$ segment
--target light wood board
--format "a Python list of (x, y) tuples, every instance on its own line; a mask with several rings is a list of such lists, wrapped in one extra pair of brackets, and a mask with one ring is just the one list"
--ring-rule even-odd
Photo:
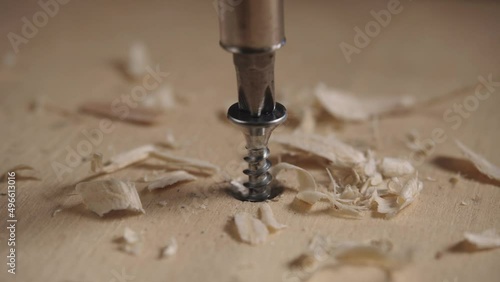
[[(386, 8), (388, 1), (286, 1), (286, 31), (288, 43), (277, 55), (276, 86), (279, 92), (291, 95), (299, 91), (311, 91), (319, 82), (362, 96), (413, 94), (422, 99), (457, 91), (458, 95), (403, 115), (380, 118), (381, 146), (375, 150), (379, 156), (408, 156), (410, 152), (402, 141), (409, 130), (416, 128), (424, 139), (430, 137), (434, 128), (443, 128), (448, 138), (418, 169), (421, 176), (437, 178), (438, 182), (427, 182), (418, 200), (394, 218), (386, 220), (368, 216), (358, 220), (340, 218), (325, 212), (303, 213), (293, 207), (294, 192), (288, 189), (278, 202), (270, 202), (278, 220), (290, 226), (263, 245), (252, 246), (239, 242), (230, 231), (232, 216), (239, 211), (257, 212), (258, 205), (234, 200), (219, 189), (221, 177), (210, 177), (153, 193), (143, 191), (144, 184), (139, 183), (138, 188), (146, 215), (115, 214), (101, 218), (86, 209), (72, 192), (73, 185), (89, 174), (89, 162), (84, 162), (58, 180), (52, 166), (56, 162), (64, 163), (68, 148), (75, 148), (85, 137), (81, 132), (98, 127), (100, 118), (82, 114), (66, 116), (54, 111), (30, 112), (28, 104), (42, 95), (49, 104), (73, 112), (84, 102), (91, 100), (109, 101), (131, 91), (132, 85), (116, 65), (127, 56), (128, 47), (137, 40), (145, 42), (153, 59), (163, 71), (170, 73), (165, 82), (188, 101), (164, 115), (160, 124), (148, 127), (116, 122), (114, 131), (103, 136), (103, 141), (92, 149), (108, 158), (114, 154), (148, 143), (161, 141), (169, 129), (183, 146), (176, 153), (206, 160), (218, 165), (230, 175), (240, 175), (243, 136), (222, 117), (227, 106), (236, 100), (235, 79), (231, 56), (218, 47), (218, 25), (212, 1), (69, 1), (27, 44), (21, 44), (16, 66), (0, 71), (0, 172), (19, 164), (29, 164), (37, 170), (42, 181), (19, 180), (17, 188), (17, 275), (8, 275), (4, 262), (0, 271), (0, 281), (72, 281), (76, 282), (147, 281), (297, 281), (288, 264), (305, 250), (310, 239), (316, 234), (330, 235), (340, 240), (390, 239), (398, 250), (413, 250), (413, 262), (394, 274), (393, 281), (500, 281), (500, 250), (446, 255), (437, 261), (435, 254), (462, 239), (463, 232), (500, 228), (500, 188), (498, 184), (478, 177), (464, 178), (454, 187), (447, 181), (458, 169), (432, 160), (462, 157), (452, 138), (457, 138), (499, 166), (500, 87), (455, 129), (442, 118), (444, 112), (473, 94), (479, 76), (500, 80), (499, 4), (493, 1), (401, 1), (402, 12), (393, 16), (387, 27), (347, 63), (338, 44), (342, 42), (353, 44), (356, 26), (363, 27), (373, 19), (369, 12)], [(13, 32), (20, 34), (24, 16), (30, 18), (41, 9), (34, 1), (8, 1), (0, 10), (0, 55), (12, 50), (6, 34)], [(371, 123), (340, 123), (324, 117), (318, 126), (318, 134), (336, 133), (341, 139), (352, 143), (374, 145)], [(381, 273), (369, 268), (344, 268), (339, 270), (323, 270), (310, 281), (384, 281)], [(141, 256), (133, 256), (122, 252), (114, 241), (127, 226), (137, 231), (144, 231), (145, 243)], [(135, 181), (152, 171), (151, 165), (137, 165), (107, 176)], [(6, 261), (6, 196), (1, 196), (1, 232), (0, 261)], [(178, 255), (168, 260), (158, 260), (160, 250), (173, 235), (179, 243)], [(319, 166), (314, 170), (320, 181), (327, 181), (326, 175)], [(279, 131), (292, 131), (295, 123), (289, 121)], [(169, 202), (164, 208), (156, 203), (162, 200)], [(59, 207), (62, 211), (52, 216)]]

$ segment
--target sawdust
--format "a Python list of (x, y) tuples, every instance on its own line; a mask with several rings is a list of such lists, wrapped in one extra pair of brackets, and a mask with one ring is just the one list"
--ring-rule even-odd
[(82, 197), (83, 201), (87, 208), (102, 217), (105, 214), (113, 210), (126, 210), (144, 213), (141, 202), (134, 184), (129, 182), (126, 182), (114, 179), (104, 180), (88, 182), (81, 182), (76, 185), (76, 192)]
[(142, 250), (143, 245), (143, 241), (142, 236), (133, 230), (128, 227), (125, 227), (120, 242), (120, 249), (125, 252), (136, 256), (140, 254)]
[(178, 245), (176, 240), (175, 237), (172, 237), (169, 241), (169, 242), (166, 246), (162, 248), (161, 253), (161, 258), (169, 258), (174, 256), (175, 255), (176, 255), (178, 249)]
[(472, 162), (477, 169), (482, 173), (491, 179), (495, 180), (500, 181), (500, 168), (491, 163), (486, 159), (482, 156), (476, 153), (464, 145), (464, 144), (457, 140), (455, 140), (456, 145), (457, 145), (467, 159)]
[(179, 171), (174, 171), (165, 173), (160, 179), (153, 181), (147, 185), (147, 189), (151, 191), (157, 189), (167, 187), (179, 182), (192, 181), (196, 180), (198, 178), (197, 177), (187, 172), (182, 170), (177, 170)]

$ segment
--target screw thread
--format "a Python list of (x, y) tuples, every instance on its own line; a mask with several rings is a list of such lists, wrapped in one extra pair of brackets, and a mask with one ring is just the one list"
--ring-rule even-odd
[(268, 148), (264, 147), (265, 148), (252, 149), (248, 149), (248, 155), (244, 159), (248, 164), (248, 168), (243, 171), (244, 174), (248, 175), (249, 180), (244, 185), (250, 190), (250, 194), (256, 195), (269, 194), (270, 192), (269, 185), (273, 178), (269, 171), (271, 163), (268, 159), (270, 152)]

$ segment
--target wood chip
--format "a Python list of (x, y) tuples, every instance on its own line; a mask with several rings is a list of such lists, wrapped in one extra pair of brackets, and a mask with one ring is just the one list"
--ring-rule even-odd
[(500, 181), (500, 168), (491, 163), (486, 159), (482, 156), (476, 153), (459, 141), (455, 140), (456, 145), (457, 145), (467, 159), (472, 162), (477, 169), (482, 173), (491, 179), (495, 180)]
[(176, 254), (178, 249), (178, 245), (176, 240), (175, 237), (172, 237), (167, 245), (163, 248), (162, 249), (161, 254), (161, 258), (168, 258), (172, 257)]
[(366, 158), (363, 153), (346, 144), (332, 136), (326, 138), (322, 136), (311, 134), (306, 135), (300, 134), (275, 134), (271, 139), (271, 141), (278, 143), (297, 149), (301, 150), (328, 160), (336, 167), (349, 168), (359, 165), (362, 163), (366, 162)]
[(100, 172), (103, 168), (103, 158), (102, 154), (98, 153), (93, 153), (91, 157), (91, 171), (95, 173), (96, 172)]
[(127, 253), (134, 255), (138, 255), (140, 254), (142, 250), (143, 242), (142, 237), (136, 232), (128, 227), (125, 227), (122, 237), (120, 249)]
[(275, 218), (271, 208), (269, 204), (265, 203), (263, 203), (260, 207), (259, 209), (261, 218), (261, 220), (268, 228), (270, 232), (275, 232), (282, 229), (286, 228), (287, 226), (278, 222)]
[(76, 191), (82, 198), (87, 208), (101, 216), (113, 210), (127, 210), (144, 213), (141, 202), (134, 184), (114, 179), (106, 180), (87, 182), (81, 182), (76, 185)]
[(296, 172), (297, 178), (299, 184), (298, 189), (299, 191), (312, 190), (316, 190), (317, 186), (316, 182), (311, 174), (307, 171), (299, 167), (285, 162), (282, 162), (270, 168), (270, 172), (275, 180), (282, 170), (292, 170)]
[(245, 212), (238, 212), (234, 217), (234, 219), (239, 236), (242, 241), (248, 243), (252, 245), (262, 244), (266, 241), (269, 234), (268, 228), (266, 226), (263, 222), (249, 214)]
[(315, 90), (315, 95), (322, 107), (329, 113), (336, 118), (347, 121), (365, 121), (377, 116), (398, 112), (407, 111), (417, 104), (415, 98), (411, 96), (395, 96), (371, 98), (359, 98), (352, 94), (342, 92), (338, 90), (328, 88), (323, 84), (319, 84)]
[(141, 124), (146, 125), (151, 125), (159, 122), (161, 114), (164, 112), (159, 110), (149, 108), (139, 107), (133, 108), (129, 107), (127, 112), (125, 113), (113, 110), (111, 106), (113, 104), (110, 102), (99, 102), (95, 101), (93, 102), (87, 102), (81, 105), (78, 109), (82, 112), (105, 117), (116, 120), (120, 120), (128, 122)]
[(177, 170), (179, 171), (174, 171), (166, 173), (159, 179), (154, 181), (147, 185), (147, 189), (151, 191), (157, 189), (166, 187), (174, 184), (179, 182), (192, 181), (196, 180), (198, 178), (197, 177), (187, 172), (182, 170)]
[(173, 91), (172, 87), (169, 85), (163, 85), (146, 96), (141, 102), (141, 105), (147, 108), (151, 108), (161, 110), (168, 110), (172, 109), (176, 107), (176, 100)]
[(401, 159), (385, 157), (382, 161), (380, 165), (380, 169), (383, 176), (389, 178), (394, 177), (398, 177), (407, 175), (412, 174), (416, 171), (415, 170), (412, 164), (408, 161)]

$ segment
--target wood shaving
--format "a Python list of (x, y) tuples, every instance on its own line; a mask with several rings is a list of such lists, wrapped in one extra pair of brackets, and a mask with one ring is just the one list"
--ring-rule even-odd
[(91, 157), (91, 171), (95, 173), (96, 172), (100, 172), (103, 168), (103, 158), (102, 154), (98, 153), (94, 153)]
[(34, 175), (24, 175), (18, 172), (24, 171), (28, 171), (31, 173), (36, 173), (36, 170), (32, 167), (28, 165), (24, 164), (19, 164), (7, 170), (1, 175), (0, 176), (0, 182), (2, 182), (7, 179), (6, 178), (8, 174), (8, 172), (15, 172), (16, 174), (16, 178), (19, 179), (37, 180), (41, 180), (40, 178)]
[(380, 163), (380, 168), (382, 175), (389, 178), (394, 177), (398, 177), (406, 175), (412, 174), (416, 171), (415, 170), (412, 164), (408, 161), (401, 159), (385, 157), (384, 159), (383, 157), (381, 164)]
[(174, 184), (179, 182), (192, 181), (196, 180), (198, 178), (197, 177), (185, 171), (180, 170), (178, 171), (174, 171), (164, 174), (164, 176), (159, 179), (154, 181), (147, 185), (147, 189), (151, 191), (157, 189), (166, 187)]
[(269, 234), (268, 228), (266, 226), (262, 221), (245, 212), (238, 212), (234, 217), (234, 219), (239, 236), (242, 241), (248, 243), (252, 245), (262, 244), (266, 241)]
[(235, 193), (244, 197), (247, 197), (249, 194), (250, 190), (239, 181), (237, 180), (230, 180), (231, 190)]
[(142, 100), (141, 105), (147, 108), (154, 108), (160, 110), (168, 110), (172, 109), (176, 107), (176, 102), (172, 87), (168, 85), (163, 85), (148, 95)]
[(500, 234), (497, 233), (495, 229), (490, 229), (484, 231), (480, 233), (465, 232), (464, 237), (466, 241), (474, 246), (476, 250), (480, 250), (496, 248), (500, 247)]
[(346, 265), (359, 266), (370, 266), (378, 268), (389, 273), (393, 271), (398, 270), (410, 262), (410, 254), (397, 254), (392, 251), (392, 242), (385, 240), (374, 240), (366, 242), (346, 241), (335, 241), (328, 237), (315, 235), (311, 241), (306, 252), (299, 257), (291, 266), (297, 266), (306, 271), (307, 273), (312, 274), (322, 266), (342, 266)]
[(316, 122), (314, 117), (314, 113), (311, 107), (306, 107), (302, 112), (302, 117), (300, 123), (296, 129), (295, 130), (295, 131), (300, 133), (301, 134), (311, 134), (313, 133), (316, 126)]
[(127, 73), (131, 78), (136, 79), (141, 79), (147, 72), (147, 68), (151, 63), (149, 55), (146, 46), (143, 42), (136, 42), (130, 47), (129, 54), (126, 69)]
[(407, 181), (401, 190), (397, 195), (384, 198), (377, 195), (374, 195), (375, 201), (378, 205), (377, 210), (379, 213), (384, 214), (388, 217), (391, 217), (406, 207), (415, 200), (415, 199), (420, 193), (423, 188), (423, 183), (418, 180), (418, 176), (416, 175)]
[(328, 88), (323, 84), (319, 84), (315, 90), (315, 95), (322, 107), (329, 113), (336, 118), (347, 121), (365, 121), (377, 116), (398, 112), (406, 111), (412, 108), (416, 103), (415, 97), (407, 96), (368, 98), (359, 98), (354, 95), (348, 93), (344, 93), (338, 90)]
[(205, 161), (197, 159), (185, 157), (177, 156), (171, 153), (166, 151), (161, 151), (157, 149), (151, 151), (151, 156), (162, 160), (166, 161), (165, 166), (171, 169), (185, 170), (187, 171), (201, 173), (209, 174), (210, 175), (216, 173), (220, 170), (219, 167)]
[(323, 158), (328, 160), (336, 167), (350, 168), (366, 162), (366, 156), (361, 152), (332, 136), (327, 138), (314, 134), (302, 135), (304, 134), (275, 134), (271, 139), (271, 141), (309, 153)]
[(477, 169), (482, 173), (491, 179), (495, 180), (500, 181), (500, 168), (491, 163), (486, 159), (482, 156), (476, 153), (459, 141), (455, 140), (456, 145), (457, 145), (467, 159), (472, 162)]
[(177, 142), (175, 137), (171, 131), (169, 129), (166, 133), (165, 138), (163, 141), (158, 143), (158, 145), (174, 149), (177, 149), (181, 147), (179, 143)]
[(161, 254), (161, 258), (168, 258), (172, 257), (176, 254), (178, 249), (178, 245), (176, 240), (175, 237), (172, 237), (167, 245), (163, 248), (162, 249)]
[(106, 180), (87, 182), (81, 182), (76, 185), (76, 192), (82, 197), (83, 201), (87, 207), (89, 209), (102, 217), (105, 214), (113, 210), (127, 210), (144, 213), (141, 202), (134, 184), (129, 182), (126, 182), (114, 179)]
[(113, 111), (111, 105), (113, 104), (110, 102), (86, 102), (79, 107), (79, 110), (85, 113), (105, 117), (116, 120), (120, 120), (128, 122), (146, 125), (151, 125), (159, 122), (160, 117), (163, 112), (159, 110), (144, 107), (128, 108), (128, 113), (124, 114), (116, 111)]
[(317, 186), (316, 182), (311, 174), (307, 171), (299, 167), (285, 162), (282, 162), (270, 168), (270, 172), (274, 179), (276, 179), (279, 173), (284, 170), (292, 170), (296, 172), (297, 178), (299, 184), (298, 189), (299, 191), (312, 190), (316, 190)]
[(111, 173), (123, 168), (142, 161), (146, 160), (150, 155), (150, 153), (156, 148), (152, 145), (144, 145), (125, 152), (119, 154), (112, 157), (107, 164), (103, 167), (102, 172), (107, 173)]
[(121, 244), (120, 248), (125, 252), (134, 255), (138, 255), (140, 254), (142, 250), (143, 242), (141, 236), (136, 232), (128, 227), (125, 227), (121, 240)]
[(269, 231), (274, 232), (286, 228), (287, 226), (278, 222), (275, 218), (271, 208), (269, 204), (265, 203), (263, 203), (260, 207), (259, 209), (261, 218), (261, 221), (268, 227)]
[(310, 204), (308, 205), (313, 205), (317, 202), (323, 199), (327, 199), (328, 197), (325, 193), (317, 191), (313, 191), (307, 190), (306, 191), (302, 191), (297, 194), (296, 197), (298, 199), (304, 202)]
[(163, 207), (167, 206), (168, 202), (166, 201), (160, 201), (158, 202), (157, 203), (157, 204)]
[(166, 168), (173, 169), (183, 170), (200, 173), (211, 174), (215, 173), (219, 171), (220, 168), (208, 162), (196, 159), (177, 156), (169, 152), (161, 150), (153, 145), (147, 144), (123, 153), (113, 156), (107, 164), (103, 167), (102, 172), (107, 173), (111, 173), (128, 166), (145, 160), (152, 157), (162, 160), (166, 162), (164, 165)]
[(61, 209), (63, 208), (58, 208), (53, 211), (51, 216), (54, 217), (63, 210)]
[(460, 204), (462, 206), (468, 206), (468, 203), (465, 201), (461, 201)]

